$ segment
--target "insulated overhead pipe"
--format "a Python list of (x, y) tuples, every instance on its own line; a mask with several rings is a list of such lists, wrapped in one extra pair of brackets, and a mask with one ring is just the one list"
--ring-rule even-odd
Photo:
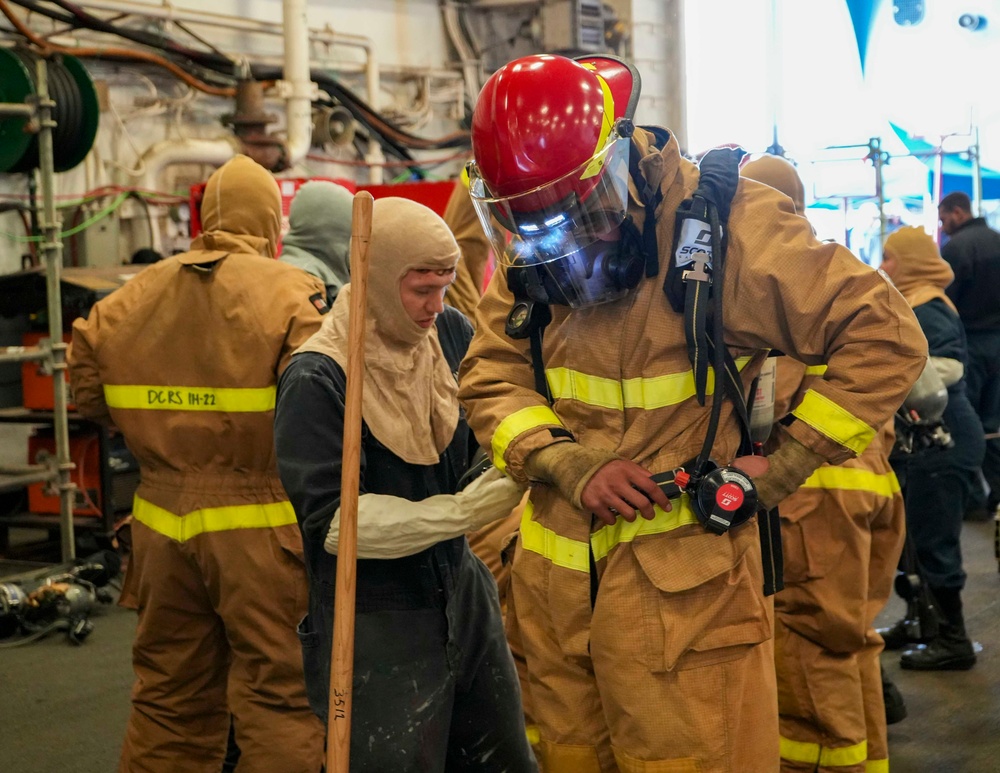
[(290, 167), (305, 158), (311, 145), (312, 133), (312, 103), (318, 96), (318, 88), (310, 79), (310, 47), (305, 0), (283, 0), (284, 60), (283, 80), (278, 83), (279, 91), (286, 101), (287, 159)]

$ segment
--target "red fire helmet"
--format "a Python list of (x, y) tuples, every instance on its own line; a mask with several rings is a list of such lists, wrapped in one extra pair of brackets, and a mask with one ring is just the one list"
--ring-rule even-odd
[(628, 203), (628, 159), (632, 122), (640, 91), (640, 77), (634, 68), (613, 56), (598, 55), (572, 59), (555, 55), (532, 55), (509, 62), (491, 76), (481, 92), (472, 117), (473, 162), (469, 168), (471, 197), (501, 262), (530, 253), (535, 261), (546, 262), (577, 252), (614, 231), (625, 217)]
[[(559, 180), (590, 160), (604, 148), (617, 121), (632, 118), (638, 101), (640, 79), (633, 67), (611, 56), (592, 56), (575, 59), (554, 55), (532, 55), (515, 60), (503, 66), (490, 77), (480, 93), (472, 118), (472, 144), (474, 158), (489, 192), (495, 197), (512, 197)], [(563, 195), (573, 190), (580, 196), (591, 186), (585, 180), (567, 180)]]

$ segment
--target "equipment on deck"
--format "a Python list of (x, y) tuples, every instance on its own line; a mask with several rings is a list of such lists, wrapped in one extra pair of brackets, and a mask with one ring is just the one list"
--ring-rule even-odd
[(89, 617), (98, 603), (109, 604), (114, 599), (104, 587), (120, 572), (121, 560), (116, 552), (105, 550), (91, 556), (68, 571), (42, 578), (37, 585), (29, 590), (20, 582), (0, 582), (0, 638), (9, 638), (20, 632), (24, 634), (22, 638), (2, 644), (0, 648), (18, 646), (40, 639), (54, 631), (65, 631), (70, 643), (81, 644), (92, 631), (94, 626)]

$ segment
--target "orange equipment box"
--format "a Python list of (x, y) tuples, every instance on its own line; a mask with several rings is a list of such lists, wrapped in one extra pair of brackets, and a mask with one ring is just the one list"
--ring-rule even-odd
[[(97, 517), (102, 516), (100, 439), (97, 431), (70, 435), (70, 456), (76, 467), (71, 474), (71, 478), (77, 487), (73, 512), (75, 516), (93, 516)], [(59, 496), (44, 493), (44, 483), (35, 483), (28, 486), (28, 497), (29, 511), (33, 513), (56, 514), (60, 512)], [(55, 440), (50, 431), (42, 431), (28, 438), (29, 461), (37, 464), (39, 453), (45, 451), (51, 455), (55, 455)]]
[[(42, 372), (41, 364), (37, 362), (22, 362), (22, 392), (24, 408), (32, 410), (54, 410), (54, 400), (52, 376)], [(37, 346), (42, 339), (50, 337), (46, 332), (28, 332), (23, 334), (22, 342), (25, 347)], [(64, 342), (69, 343), (71, 339), (71, 333), (64, 333)], [(70, 404), (68, 409), (73, 410), (74, 406)], [(68, 386), (68, 372), (66, 378)]]

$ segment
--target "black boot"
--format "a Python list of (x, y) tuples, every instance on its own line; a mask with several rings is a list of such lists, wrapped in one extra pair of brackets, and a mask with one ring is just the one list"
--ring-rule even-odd
[(884, 649), (888, 651), (901, 650), (916, 642), (910, 636), (908, 623), (906, 619), (900, 619), (890, 627), (878, 628), (877, 633), (882, 636), (884, 643)]
[(890, 679), (882, 668), (881, 673), (882, 686), (886, 717), (886, 724), (891, 725), (899, 722), (907, 717), (907, 709), (902, 695), (896, 686)]
[(965, 630), (960, 593), (959, 589), (934, 589), (934, 595), (944, 619), (940, 623), (938, 635), (928, 643), (905, 651), (901, 657), (900, 664), (902, 668), (912, 670), (967, 670), (972, 668), (976, 662), (976, 656), (972, 644)]

